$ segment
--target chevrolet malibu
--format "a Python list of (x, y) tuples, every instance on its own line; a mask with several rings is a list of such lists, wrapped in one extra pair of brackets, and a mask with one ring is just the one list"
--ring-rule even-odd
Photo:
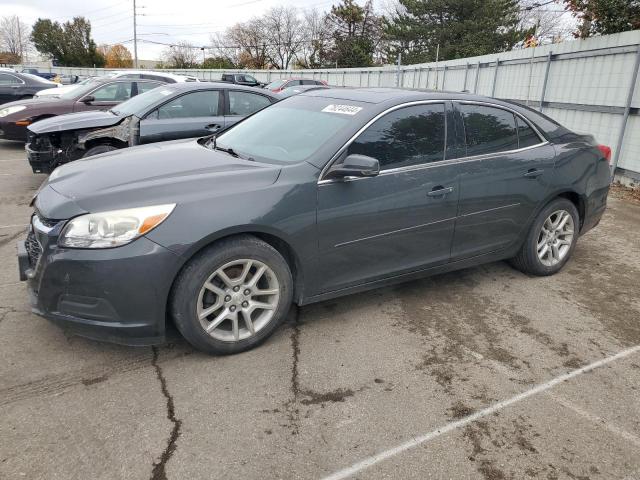
[(579, 237), (597, 224), (604, 212), (610, 180), (608, 147), (596, 144), (591, 137), (573, 133), (540, 113), (512, 103), (472, 95), (383, 89), (331, 89), (302, 93), (266, 108), (216, 136), (139, 146), (83, 159), (57, 168), (37, 194), (26, 242), (18, 243), (21, 278), (27, 280), (34, 311), (78, 335), (128, 344), (153, 344), (164, 340), (166, 323), (172, 320), (185, 338), (198, 349), (217, 354), (241, 352), (261, 343), (281, 324), (292, 304), (302, 305), (429, 275), (504, 259), (528, 275), (549, 275), (558, 272), (569, 260)]

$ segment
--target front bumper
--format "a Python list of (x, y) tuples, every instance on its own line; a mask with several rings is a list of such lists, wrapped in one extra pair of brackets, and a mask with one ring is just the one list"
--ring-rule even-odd
[(54, 168), (55, 162), (55, 158), (53, 148), (50, 144), (47, 146), (37, 146), (33, 140), (33, 134), (31, 134), (25, 146), (25, 150), (27, 154), (27, 159), (32, 169), (33, 173), (51, 173)]
[(65, 222), (60, 222), (51, 229), (35, 222), (38, 226), (30, 228), (26, 242), (19, 242), (18, 251), (20, 278), (27, 280), (32, 311), (60, 326), (70, 333), (98, 340), (129, 345), (145, 345), (161, 343), (165, 337), (166, 305), (172, 282), (181, 265), (178, 255), (144, 237), (124, 246), (110, 249), (66, 249), (57, 247), (57, 236)]
[(8, 121), (4, 121), (0, 119), (0, 139), (25, 142), (27, 139), (27, 133), (28, 131), (26, 126), (19, 126), (15, 124), (15, 122)]

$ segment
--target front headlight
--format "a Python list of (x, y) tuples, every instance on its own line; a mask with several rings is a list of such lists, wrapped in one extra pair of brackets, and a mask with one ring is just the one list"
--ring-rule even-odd
[(108, 248), (121, 246), (127, 244), (161, 224), (175, 208), (175, 204), (160, 205), (87, 214), (75, 218), (68, 222), (63, 229), (58, 240), (58, 245), (62, 247), (77, 248)]
[(19, 106), (13, 106), (2, 108), (0, 110), (0, 118), (3, 117), (7, 116), (11, 114), (19, 112), (27, 108), (26, 107), (26, 106), (21, 105)]

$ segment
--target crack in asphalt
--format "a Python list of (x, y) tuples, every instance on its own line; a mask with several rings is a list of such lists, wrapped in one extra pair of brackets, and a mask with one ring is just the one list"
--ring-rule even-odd
[(300, 307), (295, 305), (295, 316), (293, 320), (293, 328), (290, 337), (292, 349), (291, 384), (291, 388), (292, 397), (285, 405), (286, 409), (292, 436), (299, 434), (299, 409), (297, 406), (300, 393), (299, 376), (298, 366), (300, 350), (299, 341), (300, 329), (299, 325), (300, 311)]
[(0, 322), (1, 322), (11, 313), (17, 313), (18, 310), (12, 307), (6, 307), (2, 306), (1, 308), (0, 306)]
[(151, 480), (167, 480), (166, 471), (166, 465), (174, 453), (177, 447), (176, 443), (181, 433), (182, 420), (176, 418), (175, 411), (174, 400), (167, 387), (167, 383), (162, 370), (158, 362), (158, 348), (154, 345), (152, 348), (153, 355), (152, 364), (155, 369), (157, 377), (160, 383), (162, 394), (166, 398), (167, 412), (167, 418), (173, 425), (171, 432), (167, 441), (167, 445), (162, 453), (158, 462), (154, 462), (151, 476)]

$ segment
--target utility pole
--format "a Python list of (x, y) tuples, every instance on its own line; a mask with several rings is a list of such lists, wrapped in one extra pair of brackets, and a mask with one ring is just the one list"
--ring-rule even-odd
[(136, 0), (133, 0), (133, 22), (134, 44), (134, 67), (138, 69), (137, 41), (137, 19)]

